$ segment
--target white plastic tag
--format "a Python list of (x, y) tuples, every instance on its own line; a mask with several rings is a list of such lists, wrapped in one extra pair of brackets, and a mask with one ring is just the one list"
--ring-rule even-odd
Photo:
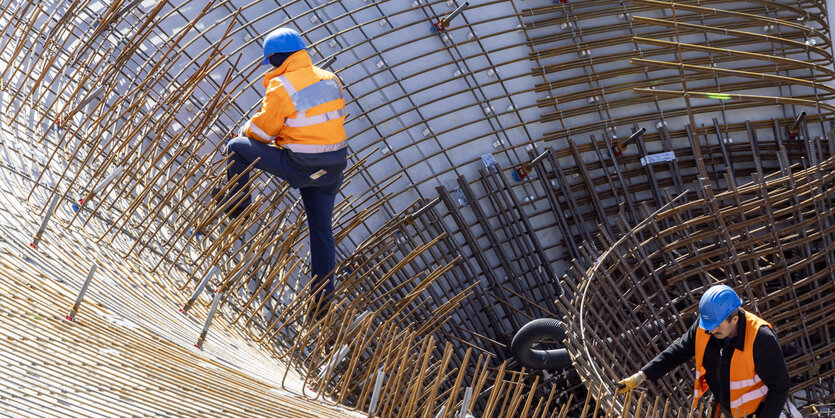
[(671, 161), (676, 159), (675, 153), (672, 151), (660, 153), (655, 154), (651, 154), (641, 158), (641, 165), (644, 166), (648, 164), (652, 164), (658, 162), (662, 162)]

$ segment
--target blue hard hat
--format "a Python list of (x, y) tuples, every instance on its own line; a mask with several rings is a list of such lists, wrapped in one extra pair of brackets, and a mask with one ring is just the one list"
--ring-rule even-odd
[(701, 298), (699, 305), (699, 326), (705, 330), (710, 331), (714, 329), (731, 314), (735, 312), (742, 304), (742, 301), (733, 289), (726, 285), (717, 285), (709, 288)]
[(270, 64), (269, 56), (276, 53), (284, 53), (304, 50), (306, 47), (298, 31), (288, 28), (279, 28), (266, 36), (263, 49), (264, 53), (263, 65)]

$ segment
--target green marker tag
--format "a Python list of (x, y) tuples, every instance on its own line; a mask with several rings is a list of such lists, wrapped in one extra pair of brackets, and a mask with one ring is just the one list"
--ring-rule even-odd
[(725, 100), (729, 100), (733, 98), (729, 95), (727, 94), (713, 93), (707, 93), (707, 97), (711, 99)]

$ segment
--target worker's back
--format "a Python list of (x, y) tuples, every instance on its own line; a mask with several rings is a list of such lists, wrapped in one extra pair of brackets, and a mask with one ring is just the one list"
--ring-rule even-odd
[[(310, 58), (306, 51), (298, 51), (286, 59), (282, 65), (265, 76), (264, 84), (267, 89), (265, 100), (266, 116), (285, 119), (277, 135), (276, 141), (277, 145), (296, 144), (319, 144), (324, 145), (341, 143), (346, 137), (343, 125), (344, 121), (344, 101), (341, 84), (336, 76), (329, 71), (313, 66)], [(279, 121), (274, 120), (266, 124), (273, 124)]]

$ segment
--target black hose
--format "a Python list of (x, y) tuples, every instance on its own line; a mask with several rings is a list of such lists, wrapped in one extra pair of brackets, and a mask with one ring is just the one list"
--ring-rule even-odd
[(561, 342), (565, 339), (564, 325), (559, 321), (549, 318), (541, 318), (529, 322), (516, 333), (511, 343), (511, 351), (518, 362), (526, 367), (535, 369), (556, 370), (565, 369), (573, 364), (570, 356), (565, 348), (546, 350), (531, 349), (535, 344), (542, 340), (551, 339)]

